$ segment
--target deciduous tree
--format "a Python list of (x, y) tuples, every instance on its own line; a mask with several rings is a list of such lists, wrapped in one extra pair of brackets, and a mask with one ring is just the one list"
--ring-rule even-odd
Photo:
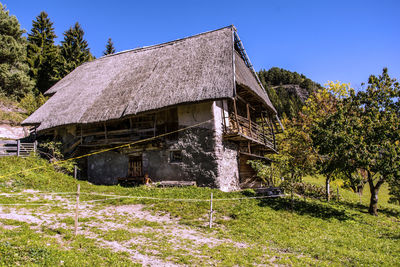
[(319, 144), (319, 151), (329, 157), (333, 157), (335, 166), (344, 171), (361, 169), (366, 171), (371, 194), (369, 213), (377, 216), (378, 200), (378, 193), (383, 183), (400, 180), (400, 109), (399, 99), (400, 95), (400, 85), (395, 79), (390, 78), (386, 68), (378, 77), (371, 75), (368, 82), (368, 89), (357, 93), (351, 90), (348, 98), (343, 100), (343, 105), (339, 105), (336, 112), (320, 122), (318, 126), (320, 139)]

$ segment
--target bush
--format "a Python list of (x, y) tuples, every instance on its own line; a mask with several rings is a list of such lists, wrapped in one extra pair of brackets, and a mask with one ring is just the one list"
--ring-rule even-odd
[(41, 155), (42, 156), (46, 157), (51, 161), (49, 162), (54, 163), (54, 167), (59, 171), (68, 174), (72, 174), (74, 167), (76, 164), (76, 162), (72, 160), (64, 161), (64, 156), (61, 152), (61, 148), (62, 144), (61, 142), (48, 141), (46, 142), (41, 142), (39, 145), (39, 151)]
[(256, 171), (257, 175), (257, 177), (261, 178), (267, 185), (272, 186), (277, 186), (280, 181), (280, 171), (278, 167), (273, 162), (268, 165), (259, 160), (248, 160), (247, 163), (248, 164)]
[[(315, 198), (325, 198), (325, 196), (326, 190), (324, 186), (316, 185), (308, 183), (302, 182), (298, 182), (290, 184), (290, 182), (289, 181), (285, 181), (280, 184), (280, 187), (284, 189), (285, 191), (289, 191), (290, 188), (292, 185), (294, 193), (304, 196)], [(336, 195), (334, 191), (330, 190), (331, 197), (335, 199)]]
[(28, 93), (22, 98), (19, 104), (19, 106), (25, 110), (27, 114), (28, 115), (32, 114), (35, 111), (42, 105), (46, 102), (47, 98), (40, 94), (36, 96), (32, 93)]

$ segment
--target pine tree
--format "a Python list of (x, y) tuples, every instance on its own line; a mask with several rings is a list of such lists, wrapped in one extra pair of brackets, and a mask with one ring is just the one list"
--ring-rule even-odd
[(54, 39), (57, 37), (53, 27), (53, 22), (50, 21), (46, 12), (42, 11), (32, 23), (32, 29), (28, 36), (27, 60), (30, 67), (30, 71), (29, 74), (34, 81), (39, 92), (43, 93), (53, 85), (59, 78), (57, 74), (58, 48), (54, 43)]
[(20, 24), (15, 16), (10, 16), (8, 11), (0, 2), (0, 92), (4, 93), (9, 96), (15, 96), (20, 99), (23, 95), (32, 90), (33, 84), (28, 74), (28, 66), (25, 62), (26, 58), (26, 47), (27, 43), (25, 38), (21, 37), (24, 32), (20, 27)]
[(93, 57), (88, 47), (88, 43), (84, 38), (84, 32), (79, 23), (77, 21), (76, 24), (65, 32), (64, 33), (64, 39), (61, 43), (61, 57), (62, 63), (60, 69), (61, 78), (69, 73), (84, 62), (91, 61)]
[(103, 55), (107, 55), (114, 54), (116, 51), (114, 47), (114, 45), (111, 39), (112, 38), (108, 38), (107, 44), (106, 45), (106, 49), (103, 53)]

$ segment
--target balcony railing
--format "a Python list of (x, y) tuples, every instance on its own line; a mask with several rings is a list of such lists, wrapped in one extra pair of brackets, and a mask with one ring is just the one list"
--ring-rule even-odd
[(236, 116), (232, 114), (229, 117), (229, 126), (225, 126), (225, 136), (229, 138), (230, 137), (241, 137), (265, 146), (275, 151), (275, 143), (273, 133), (268, 125), (260, 125), (255, 122), (243, 117), (238, 115)]

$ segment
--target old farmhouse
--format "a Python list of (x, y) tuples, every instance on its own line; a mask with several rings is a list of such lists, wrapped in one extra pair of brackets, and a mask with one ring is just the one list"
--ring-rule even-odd
[(38, 138), (49, 138), (62, 141), (64, 153), (69, 157), (81, 155), (127, 144), (131, 144), (83, 158), (79, 161), (81, 172), (89, 181), (99, 184), (115, 184), (121, 179), (138, 179), (146, 174), (154, 181), (196, 181), (197, 185), (214, 187), (229, 191), (258, 184), (254, 172), (246, 162), (250, 159), (265, 159), (266, 154), (276, 152), (275, 135), (277, 119), (276, 113), (248, 58), (234, 26), (224, 28), (157, 45), (130, 50), (99, 58), (78, 67), (46, 92), (51, 98), (22, 124), (33, 126)]

